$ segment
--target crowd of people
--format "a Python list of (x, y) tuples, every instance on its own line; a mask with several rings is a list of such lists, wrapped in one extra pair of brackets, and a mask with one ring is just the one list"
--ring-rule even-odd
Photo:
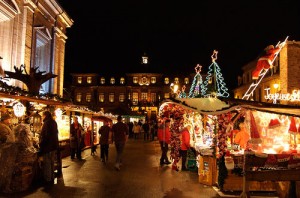
[[(103, 125), (98, 129), (100, 150), (100, 158), (102, 163), (107, 163), (109, 158), (109, 147), (113, 144), (116, 151), (116, 157), (114, 160), (114, 166), (117, 171), (121, 170), (123, 160), (122, 158), (126, 143), (130, 137), (133, 140), (141, 140), (146, 142), (158, 140), (161, 150), (160, 166), (172, 164), (172, 160), (169, 156), (168, 152), (170, 148), (170, 140), (171, 136), (170, 129), (170, 119), (160, 124), (155, 120), (146, 120), (143, 122), (140, 120), (127, 123), (123, 122), (122, 116), (117, 116), (117, 123), (112, 123), (111, 120), (104, 120)], [(12, 117), (8, 114), (4, 113), (1, 115), (0, 130), (0, 147), (6, 144), (13, 144), (17, 142), (23, 141), (23, 149), (31, 150), (32, 154), (36, 154), (35, 158), (39, 164), (41, 179), (44, 185), (50, 185), (54, 184), (55, 172), (55, 161), (59, 159), (61, 164), (59, 150), (60, 152), (58, 135), (59, 133), (57, 123), (50, 112), (45, 110), (42, 114), (42, 120), (41, 129), (38, 142), (33, 142), (34, 138), (28, 126), (24, 124), (14, 128), (13, 130), (10, 121)], [(85, 146), (85, 142), (84, 138), (87, 132), (86, 130), (78, 120), (78, 116), (73, 116), (70, 126), (70, 156), (71, 160), (75, 160), (82, 161), (82, 151)], [(182, 133), (183, 135), (182, 139), (183, 143), (181, 148), (182, 164), (182, 170), (187, 170), (186, 163), (187, 149), (189, 149), (189, 132), (187, 127), (187, 131)], [(13, 191), (10, 184), (13, 177), (12, 175), (12, 171), (7, 171), (5, 182), (0, 182), (0, 190), (3, 192), (8, 192)], [(0, 156), (0, 162), (5, 155)], [(92, 150), (95, 144), (91, 144), (91, 148)], [(95, 133), (90, 129), (90, 134)], [(95, 141), (92, 137), (90, 141)], [(14, 162), (15, 158), (11, 160)]]

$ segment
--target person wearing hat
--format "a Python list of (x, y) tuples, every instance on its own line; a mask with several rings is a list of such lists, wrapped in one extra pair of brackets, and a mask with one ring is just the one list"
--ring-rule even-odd
[(273, 67), (273, 65), (272, 64), (276, 55), (277, 54), (278, 54), (283, 46), (284, 46), (285, 42), (282, 43), (275, 47), (272, 45), (267, 46), (264, 50), (264, 52), (265, 54), (258, 59), (255, 70), (252, 71), (252, 78), (253, 80), (257, 80), (259, 76), (259, 75), (264, 68), (266, 70)]
[(9, 113), (3, 113), (1, 114), (0, 131), (0, 143), (4, 143), (15, 142), (15, 135), (14, 133), (10, 127), (11, 121), (11, 115), (10, 117)]

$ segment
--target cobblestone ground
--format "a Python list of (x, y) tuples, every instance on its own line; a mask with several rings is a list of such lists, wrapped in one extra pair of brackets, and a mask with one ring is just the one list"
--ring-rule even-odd
[(118, 198), (206, 198), (229, 197), (239, 197), (235, 195), (233, 196), (223, 195), (221, 197), (213, 187), (200, 184), (198, 180), (198, 173), (190, 171), (178, 171), (171, 170), (171, 165), (159, 166), (160, 148), (158, 141), (152, 141), (136, 140), (130, 139), (127, 143), (124, 151), (123, 162), (120, 172), (114, 168), (115, 150), (114, 145), (110, 145), (109, 152), (109, 161), (105, 164), (100, 161), (100, 150), (98, 146), (96, 155), (91, 155), (91, 150), (87, 149), (83, 151), (83, 161), (73, 160), (68, 157), (63, 159), (63, 173), (61, 177), (56, 179), (53, 186), (46, 187), (41, 185), (37, 185), (25, 192), (8, 195), (1, 195), (0, 197), (4, 197), (53, 198)]

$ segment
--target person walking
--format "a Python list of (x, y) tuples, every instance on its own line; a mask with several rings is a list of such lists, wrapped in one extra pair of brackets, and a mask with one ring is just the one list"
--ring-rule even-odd
[(84, 138), (81, 136), (83, 136), (84, 130), (82, 126), (78, 121), (78, 117), (75, 116), (73, 119), (73, 123), (70, 126), (70, 141), (71, 155), (71, 159), (74, 159), (76, 154), (77, 159), (82, 160), (81, 152)]
[(11, 128), (11, 115), (10, 117), (9, 113), (3, 113), (1, 114), (0, 131), (0, 143), (11, 143), (15, 142), (15, 135)]
[(119, 116), (117, 118), (117, 123), (115, 123), (112, 127), (112, 141), (114, 142), (116, 150), (117, 153), (116, 158), (115, 166), (116, 170), (120, 170), (120, 166), (122, 162), (122, 156), (126, 141), (128, 140), (129, 130), (127, 124), (126, 124), (122, 122), (122, 118), (123, 117)]
[(171, 164), (171, 163), (168, 159), (167, 154), (168, 150), (168, 146), (170, 143), (170, 139), (171, 135), (170, 130), (170, 121), (171, 120), (167, 119), (158, 127), (158, 134), (157, 134), (159, 142), (160, 142), (161, 149), (161, 153), (160, 164), (161, 166), (165, 164)]
[(54, 184), (54, 173), (55, 169), (54, 165), (55, 161), (55, 155), (59, 148), (58, 133), (57, 123), (56, 122), (49, 111), (45, 111), (42, 113), (43, 123), (41, 131), (39, 146), (40, 148), (39, 152), (42, 156), (43, 157), (42, 166), (42, 170), (44, 182), (48, 185), (50, 185)]
[(185, 126), (181, 133), (181, 141), (180, 152), (182, 163), (181, 170), (184, 171), (188, 170), (186, 166), (187, 154), (187, 152), (190, 147), (190, 135), (189, 130), (191, 129), (191, 125), (187, 125), (186, 128)]
[(107, 120), (105, 120), (103, 126), (101, 126), (98, 132), (100, 136), (100, 142), (99, 140), (100, 146), (100, 153), (101, 151), (100, 157), (102, 162), (105, 163), (108, 161), (109, 143), (110, 143), (109, 140), (112, 137), (110, 133), (111, 133), (111, 129)]
[(137, 123), (139, 122), (134, 121), (133, 128), (132, 129), (134, 136), (135, 141), (137, 139), (138, 139), (141, 129), (141, 126)]
[(147, 120), (145, 120), (145, 122), (142, 126), (144, 133), (144, 141), (150, 140), (149, 139), (149, 132), (150, 128), (149, 124)]

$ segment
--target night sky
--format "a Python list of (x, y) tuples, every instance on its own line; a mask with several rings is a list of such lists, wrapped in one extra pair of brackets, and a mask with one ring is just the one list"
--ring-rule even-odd
[[(217, 62), (220, 67), (227, 86), (231, 88), (237, 87), (237, 75), (241, 74), (241, 67), (250, 61), (256, 59), (266, 46), (270, 44), (275, 44), (279, 41), (283, 41), (288, 35), (290, 40), (300, 41), (300, 0), (273, 1), (269, 0), (240, 0), (216, 1), (208, 0), (186, 1), (174, 1), (162, 0), (157, 2), (153, 0), (109, 1), (81, 1), (59, 0), (58, 2), (73, 20), (75, 24), (67, 30), (67, 36), (65, 64), (65, 73), (82, 73), (115, 74), (140, 71), (141, 56), (145, 53), (149, 56), (150, 65), (153, 72), (161, 72), (173, 74), (192, 73), (196, 64), (201, 64), (203, 68), (201, 73), (205, 74), (210, 63), (213, 50), (219, 50)], [(67, 81), (71, 76), (65, 76)]]

